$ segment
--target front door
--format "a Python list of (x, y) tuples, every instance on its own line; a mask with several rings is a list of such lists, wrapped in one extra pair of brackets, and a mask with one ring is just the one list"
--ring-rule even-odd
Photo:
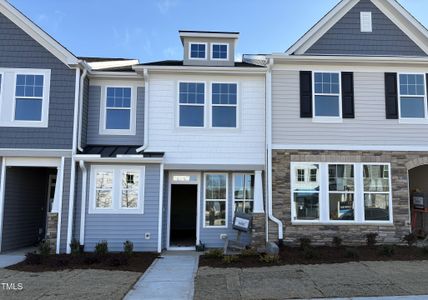
[(196, 245), (197, 233), (197, 198), (198, 186), (191, 184), (171, 184), (171, 196), (170, 219), (170, 247), (192, 247)]

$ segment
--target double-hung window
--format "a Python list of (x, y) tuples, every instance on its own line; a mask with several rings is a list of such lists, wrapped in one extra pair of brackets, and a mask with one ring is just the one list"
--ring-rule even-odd
[(192, 59), (200, 59), (205, 60), (207, 57), (206, 52), (207, 54), (207, 44), (205, 43), (190, 43), (189, 46), (189, 58)]
[(252, 213), (254, 205), (254, 184), (255, 176), (251, 174), (234, 174), (234, 203), (235, 205), (234, 212), (248, 213)]
[(228, 183), (227, 174), (214, 173), (212, 174), (205, 174), (205, 183), (204, 202), (205, 206), (204, 210), (205, 212), (205, 216), (204, 227), (227, 227), (227, 191), (228, 193), (227, 185)]
[(205, 123), (204, 121), (205, 107), (205, 83), (189, 82), (179, 82), (179, 127), (204, 127)]
[(115, 213), (119, 214), (124, 213), (143, 213), (144, 185), (144, 167), (105, 166), (95, 166), (92, 168), (91, 179), (94, 183), (91, 192), (91, 204), (89, 208), (89, 213)]
[(324, 118), (341, 118), (341, 104), (340, 77), (340, 73), (314, 72), (314, 100), (313, 98), (314, 103), (313, 107), (315, 108), (314, 113), (315, 118), (323, 119)]
[[(391, 203), (392, 199), (390, 182), (391, 176), (389, 164), (375, 163), (302, 163), (291, 163), (291, 177), (292, 219), (294, 223), (318, 223), (335, 224), (352, 223), (363, 224), (372, 223), (377, 224), (392, 223), (392, 216)], [(306, 176), (301, 176), (304, 169)]]
[(216, 60), (228, 60), (228, 44), (219, 44), (213, 43), (211, 47), (211, 59)]
[(15, 121), (36, 121), (40, 122), (43, 118), (43, 110), (44, 88), (44, 75), (22, 74), (17, 74), (16, 77), (15, 102), (15, 115), (14, 117)]
[(132, 130), (131, 128), (132, 118), (132, 89), (129, 87), (107, 87), (106, 90), (105, 115), (105, 120), (104, 125), (105, 129), (105, 133), (125, 133), (130, 134)]
[(399, 74), (399, 80), (400, 118), (405, 119), (422, 119), (426, 118), (427, 111), (426, 100), (426, 82), (425, 75), (421, 74)]
[(237, 127), (237, 83), (212, 83), (212, 127), (235, 128)]

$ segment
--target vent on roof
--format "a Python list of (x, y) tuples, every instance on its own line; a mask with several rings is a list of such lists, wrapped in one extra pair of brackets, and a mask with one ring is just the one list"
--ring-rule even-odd
[(372, 13), (370, 12), (361, 12), (360, 16), (361, 32), (372, 32)]

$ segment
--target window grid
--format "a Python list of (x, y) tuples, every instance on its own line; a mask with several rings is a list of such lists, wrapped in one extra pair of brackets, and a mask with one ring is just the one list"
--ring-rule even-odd
[(44, 75), (36, 74), (19, 74), (19, 72), (16, 76), (15, 97), (15, 110), (14, 119), (20, 121), (42, 121), (42, 116), (44, 92)]
[(228, 45), (226, 44), (213, 44), (212, 47), (212, 59), (219, 60), (227, 60), (228, 58)]
[[(237, 127), (237, 89), (237, 83), (212, 83), (212, 100), (211, 98), (212, 106), (212, 127), (227, 127), (232, 128)], [(229, 113), (232, 120), (223, 120), (219, 119), (222, 114), (216, 115), (217, 109), (220, 111), (227, 112)]]
[[(204, 203), (204, 212), (205, 214), (204, 227), (209, 228), (226, 228), (228, 223), (227, 216), (228, 181), (228, 175), (221, 173), (213, 173), (209, 174), (205, 174), (205, 180)], [(217, 215), (215, 214), (218, 213), (212, 210), (207, 211), (209, 204), (215, 204), (216, 202), (219, 203), (220, 211), (219, 210), (220, 218), (220, 223), (224, 215), (224, 224), (219, 224), (215, 224)], [(224, 197), (213, 197), (216, 193), (219, 195), (224, 194)], [(221, 205), (224, 204), (224, 211), (221, 210)], [(210, 182), (214, 184), (211, 187), (209, 184)], [(215, 218), (211, 223), (211, 217)], [(211, 193), (209, 198), (209, 188)], [(214, 205), (210, 207), (214, 209)], [(222, 184), (223, 181), (224, 187)]]
[[(110, 130), (130, 130), (131, 126), (132, 98), (131, 100), (132, 89), (128, 87), (107, 87), (106, 94), (106, 108), (105, 125), (105, 129)], [(119, 119), (124, 123), (118, 124), (111, 124), (115, 115), (117, 119), (119, 115)], [(123, 120), (124, 115), (127, 119)]]
[(413, 74), (408, 73), (404, 74), (399, 74), (398, 77), (399, 104), (400, 118), (403, 119), (423, 119), (427, 118), (426, 90), (426, 78), (425, 74)]
[(190, 58), (193, 59), (206, 59), (206, 44), (198, 43), (190, 43)]
[[(341, 89), (340, 85), (341, 85), (340, 73), (336, 72), (313, 72), (313, 98), (314, 116), (317, 118), (341, 118)], [(329, 105), (333, 111), (323, 111), (325, 105)]]
[[(178, 103), (179, 101), (179, 123), (178, 121), (180, 127), (205, 127), (205, 83), (195, 82), (179, 82)], [(190, 109), (196, 109), (199, 115), (200, 120), (193, 123), (190, 122), (184, 118), (185, 113), (184, 112), (185, 108)]]
[[(355, 175), (354, 165), (348, 164), (329, 164), (328, 167), (329, 172), (329, 176), (328, 193), (329, 193), (328, 200), (329, 206), (331, 205), (331, 199), (330, 195), (344, 195), (347, 201), (342, 201), (343, 199), (339, 202), (352, 202), (352, 210), (354, 210), (355, 190)], [(330, 212), (329, 213), (329, 217), (330, 221), (334, 222), (341, 221), (355, 221), (355, 212), (352, 213), (352, 219), (347, 219), (343, 220), (335, 219), (331, 217), (332, 208), (333, 207), (329, 207)], [(352, 186), (350, 188), (347, 184), (346, 187), (343, 182), (343, 189), (338, 188), (337, 185), (340, 184), (340, 179), (347, 182), (352, 179)], [(343, 177), (339, 177), (339, 167), (343, 167)], [(346, 171), (350, 169), (351, 170), (350, 174), (346, 174)], [(333, 185), (336, 185), (336, 189), (332, 188)], [(332, 185), (332, 179), (335, 181)], [(334, 170), (334, 173), (330, 172)], [(337, 218), (340, 218), (339, 214)]]
[[(251, 174), (234, 174), (234, 201), (235, 205), (234, 214), (238, 208), (237, 204), (241, 203), (245, 213), (250, 213), (253, 211), (254, 203), (254, 184), (255, 176)], [(236, 194), (237, 192), (237, 186), (238, 178), (241, 177), (242, 183), (242, 199), (238, 194), (238, 198)], [(247, 202), (249, 205), (249, 211), (245, 211)], [(248, 188), (248, 182), (248, 178), (250, 181), (250, 185)]]

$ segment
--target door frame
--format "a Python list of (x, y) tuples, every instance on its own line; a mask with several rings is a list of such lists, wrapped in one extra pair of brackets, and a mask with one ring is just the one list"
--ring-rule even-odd
[[(195, 245), (199, 245), (200, 237), (200, 202), (201, 180), (201, 173), (195, 172), (170, 172), (169, 176), (168, 185), (168, 199), (167, 222), (167, 239), (166, 246), (167, 250), (171, 250), (175, 251), (179, 250), (186, 251), (194, 251), (196, 247), (175, 247), (170, 245), (170, 227), (171, 207), (171, 195), (172, 185), (197, 185), (197, 195), (196, 199), (197, 203), (196, 208), (196, 241)], [(176, 179), (176, 176), (183, 177), (183, 180)], [(184, 176), (190, 179), (188, 180), (184, 180)]]

